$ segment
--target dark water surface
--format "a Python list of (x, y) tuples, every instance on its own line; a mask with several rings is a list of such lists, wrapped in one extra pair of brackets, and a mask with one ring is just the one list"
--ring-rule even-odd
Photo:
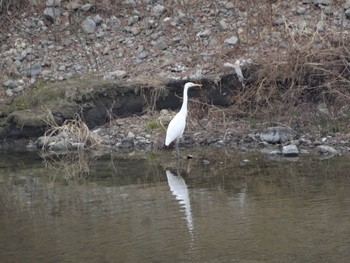
[[(171, 157), (171, 152), (146, 153), (142, 156), (108, 154), (101, 157), (95, 157), (93, 153), (43, 158), (36, 153), (0, 153), (0, 262), (251, 262), (350, 262), (350, 166), (349, 157), (336, 157), (325, 161), (306, 156), (294, 161), (271, 161), (258, 154), (229, 153), (223, 150), (212, 152), (201, 149), (193, 153), (195, 158), (191, 160), (183, 160), (178, 165)], [(250, 160), (250, 165), (242, 167), (239, 163), (246, 158)]]

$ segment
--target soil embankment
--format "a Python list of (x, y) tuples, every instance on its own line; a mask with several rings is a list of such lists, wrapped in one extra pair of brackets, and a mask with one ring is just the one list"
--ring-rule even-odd
[[(348, 152), (350, 80), (349, 66), (350, 54), (348, 49), (350, 21), (350, 2), (326, 1), (252, 1), (248, 2), (204, 1), (175, 1), (171, 7), (167, 1), (117, 1), (91, 2), (49, 0), (42, 4), (37, 1), (20, 1), (16, 9), (9, 0), (7, 8), (2, 7), (1, 49), (0, 76), (3, 89), (0, 102), (0, 135), (4, 143), (10, 139), (31, 138), (42, 135), (51, 125), (61, 125), (78, 114), (90, 129), (104, 126), (100, 134), (108, 145), (122, 145), (123, 139), (132, 137), (141, 148), (161, 147), (164, 134), (164, 127), (173, 113), (161, 109), (174, 110), (180, 107), (183, 84), (189, 80), (200, 82), (205, 85), (202, 93), (193, 92), (188, 127), (184, 142), (188, 145), (199, 144), (224, 146), (255, 147), (261, 142), (259, 134), (268, 126), (290, 126), (296, 133), (297, 146), (318, 147), (321, 143), (336, 146), (343, 152)], [(233, 67), (223, 67), (228, 63), (232, 64), (239, 59), (245, 80), (240, 79)]]

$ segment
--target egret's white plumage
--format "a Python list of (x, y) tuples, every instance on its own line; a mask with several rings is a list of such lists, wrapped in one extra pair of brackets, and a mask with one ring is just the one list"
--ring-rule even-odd
[(188, 98), (188, 89), (192, 87), (199, 87), (203, 86), (201, 84), (197, 84), (190, 82), (189, 82), (185, 84), (183, 94), (183, 101), (182, 106), (180, 110), (171, 121), (168, 126), (166, 135), (165, 144), (166, 146), (170, 146), (168, 145), (175, 140), (176, 145), (177, 155), (179, 155), (178, 146), (178, 142), (182, 135), (185, 129), (186, 123), (187, 114)]
[(234, 69), (236, 74), (240, 82), (243, 84), (245, 80), (245, 76), (244, 78), (241, 68), (242, 62), (241, 64), (240, 60), (237, 60), (234, 64), (228, 63), (224, 63), (224, 66), (229, 67), (235, 68)]

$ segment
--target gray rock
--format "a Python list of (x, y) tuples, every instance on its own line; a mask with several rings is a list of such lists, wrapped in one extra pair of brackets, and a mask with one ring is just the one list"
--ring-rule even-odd
[(204, 29), (206, 30), (201, 31), (196, 34), (197, 37), (203, 37), (201, 38), (209, 37), (211, 32), (210, 31), (209, 29)]
[(83, 143), (77, 142), (73, 142), (72, 141), (71, 146), (73, 150), (77, 150), (85, 148), (85, 144)]
[(21, 61), (17, 60), (15, 62), (14, 60), (13, 66), (17, 69), (19, 69), (20, 68), (22, 64)]
[(316, 28), (318, 32), (325, 32), (325, 26), (324, 25), (321, 21), (317, 23)]
[(131, 16), (130, 18), (129, 16), (128, 22), (128, 26), (132, 26), (138, 22), (139, 21), (139, 17), (137, 16)]
[(296, 9), (296, 13), (299, 15), (301, 15), (305, 14), (306, 10), (306, 8), (304, 7), (300, 7), (299, 5)]
[(19, 86), (17, 87), (12, 89), (13, 92), (18, 93), (22, 92), (24, 88), (23, 86)]
[(48, 20), (52, 22), (56, 21), (57, 18), (61, 16), (61, 8), (59, 7), (46, 7), (44, 11), (44, 15)]
[(330, 116), (330, 113), (328, 108), (326, 104), (324, 103), (322, 103), (317, 106), (317, 110), (321, 113), (327, 116)]
[(13, 59), (14, 61), (18, 61), (17, 60), (21, 62), (24, 60), (25, 56), (19, 55), (21, 56), (14, 56)]
[(159, 39), (153, 43), (153, 46), (158, 49), (160, 50), (164, 50), (167, 49), (168, 46), (165, 41), (164, 38), (161, 38)]
[(5, 96), (12, 97), (14, 95), (14, 91), (13, 93), (12, 89), (6, 89), (5, 94), (7, 95)]
[(47, 0), (46, 2), (46, 6), (56, 6), (54, 7), (60, 6), (61, 2), (61, 0)]
[(218, 26), (219, 24), (219, 29), (222, 31), (226, 31), (228, 28), (228, 26), (226, 22), (224, 21), (226, 20), (220, 20)]
[(96, 28), (96, 24), (94, 20), (88, 17), (88, 18), (85, 19), (82, 23), (82, 28), (85, 33), (89, 34), (94, 33)]
[(331, 5), (332, 4), (332, 0), (313, 0), (313, 3), (316, 5)]
[(344, 5), (344, 9), (347, 10), (345, 9), (350, 9), (350, 0), (346, 0), (345, 4)]
[(347, 19), (350, 19), (350, 8), (345, 11), (345, 15)]
[(324, 14), (329, 15), (333, 15), (333, 7), (331, 6), (326, 6), (323, 10)]
[(101, 24), (103, 20), (99, 14), (97, 14), (97, 15), (93, 17), (93, 19), (97, 25)]
[(332, 147), (330, 146), (324, 145), (320, 145), (318, 146), (317, 146), (319, 153), (325, 156), (333, 156), (339, 153), (338, 152), (338, 151)]
[(259, 136), (261, 141), (265, 141), (269, 143), (283, 143), (291, 140), (295, 138), (296, 134), (296, 132), (292, 129), (288, 127), (278, 126), (274, 127), (270, 127), (265, 129), (261, 132)]
[(165, 11), (165, 7), (162, 5), (158, 4), (156, 5), (152, 8), (153, 14), (154, 16), (158, 17), (162, 15)]
[(50, 143), (48, 148), (52, 151), (57, 152), (64, 151), (68, 151), (71, 147), (70, 143), (68, 141), (60, 140), (59, 141), (51, 143)]
[(134, 138), (127, 137), (123, 139), (122, 138), (121, 145), (120, 143), (119, 148), (126, 149), (133, 149), (134, 147)]
[(282, 148), (282, 155), (286, 157), (297, 157), (299, 155), (299, 151), (296, 145), (295, 144), (292, 144), (284, 146)]
[(286, 21), (284, 17), (279, 17), (275, 19), (272, 23), (274, 26), (284, 25)]
[(0, 51), (3, 52), (5, 52), (9, 50), (10, 48), (10, 46), (6, 44), (2, 44), (4, 45), (1, 45)]
[(134, 133), (130, 131), (129, 131), (127, 135), (128, 138), (134, 139), (136, 137)]
[(16, 81), (15, 80), (7, 79), (9, 80), (5, 80), (2, 85), (7, 88), (13, 89), (17, 87), (18, 85)]
[(224, 43), (227, 45), (236, 45), (238, 42), (238, 38), (235, 36), (233, 36), (227, 39), (225, 39)]
[(23, 69), (22, 72), (26, 77), (34, 77), (40, 74), (42, 70), (42, 66), (39, 64), (35, 64), (30, 67)]
[(124, 78), (127, 74), (127, 72), (122, 70), (114, 70), (116, 71), (106, 73), (104, 76), (104, 79), (120, 79)]
[(110, 54), (110, 48), (111, 47), (107, 46), (103, 49), (102, 53), (103, 55), (107, 55)]
[(132, 28), (131, 26), (130, 32), (135, 36), (137, 36), (140, 32), (140, 30), (138, 26), (133, 26)]
[(143, 59), (147, 58), (148, 54), (146, 50), (142, 50), (138, 55), (137, 58), (142, 60)]
[(202, 161), (203, 165), (209, 165), (212, 163), (208, 160), (204, 160)]
[(224, 6), (225, 9), (229, 10), (234, 9), (235, 6), (234, 3), (230, 2), (227, 2)]
[(86, 3), (88, 4), (83, 4), (85, 5), (81, 6), (81, 10), (87, 12), (85, 11), (89, 11), (92, 6), (90, 3)]

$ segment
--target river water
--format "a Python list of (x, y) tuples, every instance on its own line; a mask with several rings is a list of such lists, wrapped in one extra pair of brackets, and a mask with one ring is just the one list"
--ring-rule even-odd
[[(323, 160), (310, 156), (302, 156), (297, 160), (270, 160), (258, 153), (237, 153), (219, 149), (213, 150), (200, 148), (180, 151), (183, 156), (193, 154), (193, 159), (183, 159), (179, 162), (173, 159), (173, 152), (169, 151), (137, 154), (121, 154), (111, 153), (100, 156), (93, 153), (84, 153), (61, 156), (42, 156), (34, 152), (0, 152), (0, 262), (250, 262), (350, 262), (350, 157), (344, 156)], [(248, 159), (249, 163), (241, 161)]]

